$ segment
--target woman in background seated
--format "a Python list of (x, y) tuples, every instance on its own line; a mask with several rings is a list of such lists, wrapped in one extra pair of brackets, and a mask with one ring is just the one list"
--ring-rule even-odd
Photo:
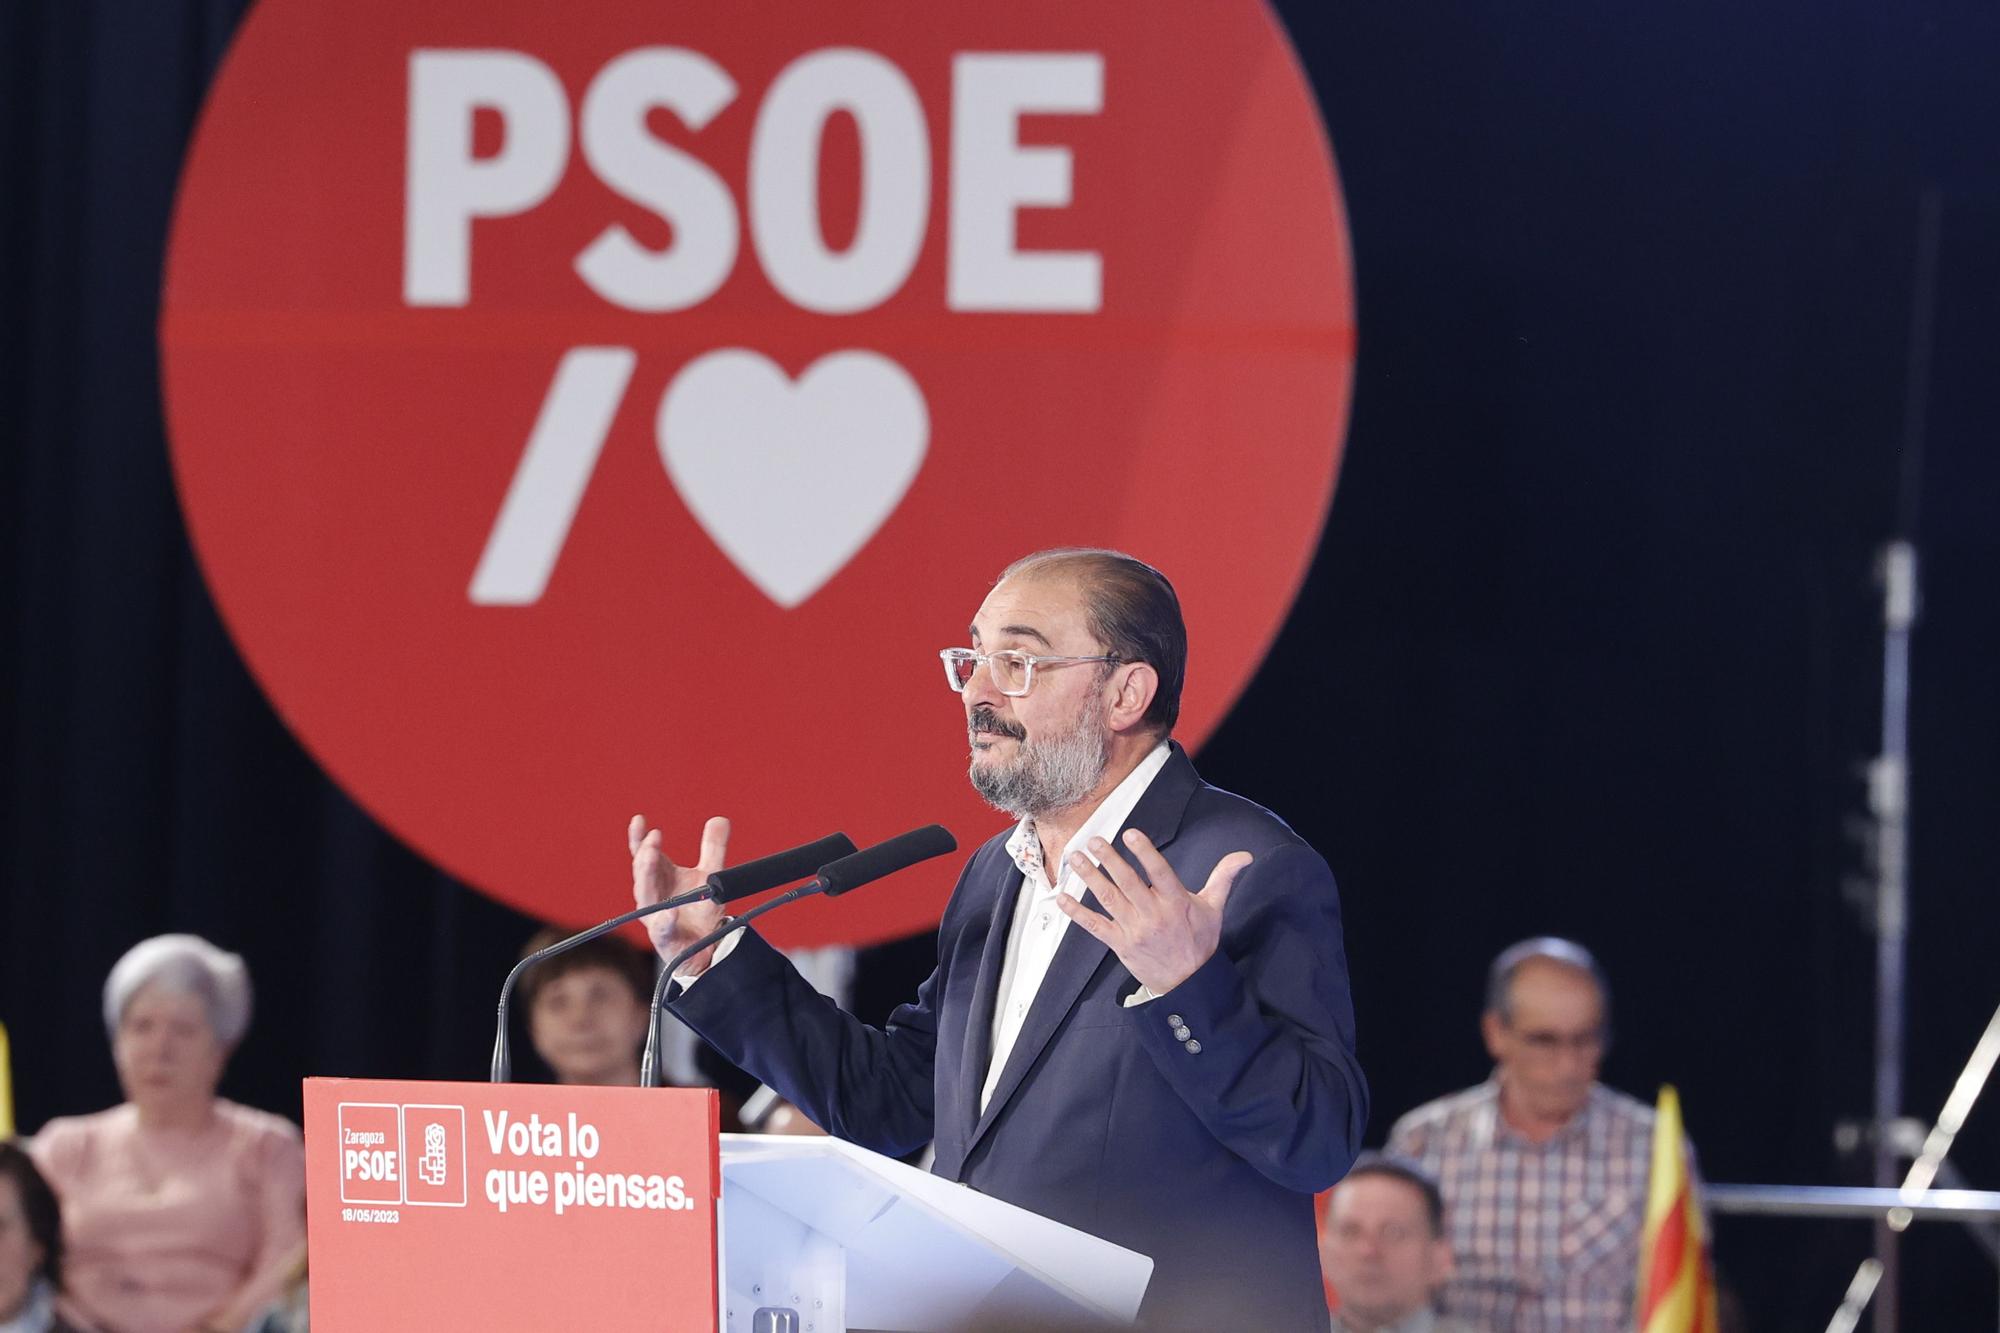
[(118, 960), (104, 986), (104, 1015), (126, 1103), (95, 1115), (51, 1120), (36, 1138), (32, 1152), (63, 1203), (66, 1306), (81, 1320), (115, 1333), (238, 1333), (282, 1288), (304, 1238), (304, 1167), (301, 1134), (288, 1120), (221, 1099), (215, 1093), (226, 1061), (250, 1023), (251, 988), (243, 960), (192, 935), (166, 935), (143, 941)]
[(60, 1215), (57, 1200), (25, 1151), (11, 1142), (0, 1142), (0, 1333), (75, 1333), (73, 1326), (59, 1318), (54, 1302), (62, 1281), (62, 1243)]
[[(517, 992), (526, 1011), (531, 1046), (560, 1084), (634, 1087), (638, 1084), (656, 974), (656, 955), (610, 934), (562, 952), (523, 974)], [(711, 1071), (701, 1068), (693, 1037), (668, 1019), (661, 1073), (667, 1086), (709, 1086)], [(730, 1082), (748, 1078), (724, 1063), (718, 1088), (721, 1126), (725, 1132), (736, 1130), (741, 1097)], [(524, 958), (563, 938), (563, 932), (549, 927), (532, 936), (521, 953)], [(690, 1043), (677, 1077), (676, 1047)]]
[[(655, 976), (652, 955), (615, 936), (603, 936), (558, 955), (524, 973), (519, 983), (532, 1045), (560, 1083), (574, 1085), (637, 1086)], [(522, 953), (525, 957), (562, 938), (552, 929), (535, 934)]]

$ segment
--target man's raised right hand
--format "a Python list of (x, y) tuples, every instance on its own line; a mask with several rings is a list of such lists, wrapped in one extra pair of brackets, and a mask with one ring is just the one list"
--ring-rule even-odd
[[(628, 844), (633, 857), (633, 893), (635, 906), (646, 906), (701, 887), (710, 875), (724, 867), (731, 825), (727, 817), (711, 817), (704, 826), (698, 860), (693, 866), (681, 867), (664, 854), (660, 829), (648, 829), (644, 817), (635, 814), (628, 827)], [(726, 914), (723, 905), (702, 900), (674, 910), (657, 913), (644, 920), (655, 949), (664, 961), (719, 925)], [(688, 978), (708, 969), (714, 952), (712, 947), (682, 963), (677, 974)]]

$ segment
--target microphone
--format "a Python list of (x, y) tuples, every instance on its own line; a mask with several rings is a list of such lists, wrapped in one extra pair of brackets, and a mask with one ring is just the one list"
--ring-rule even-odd
[(658, 1087), (658, 1060), (662, 1014), (666, 993), (678, 966), (763, 914), (817, 893), (833, 898), (906, 868), (956, 849), (956, 840), (944, 826), (934, 824), (907, 832), (821, 866), (816, 877), (738, 915), (727, 916), (713, 929), (673, 956), (661, 970), (656, 983), (639, 1086)]
[(715, 902), (726, 903), (796, 881), (814, 873), (832, 858), (848, 858), (856, 853), (856, 846), (845, 833), (835, 833), (814, 841), (712, 873), (707, 882)]
[(941, 825), (932, 824), (896, 836), (863, 850), (851, 853), (820, 869), (817, 880), (826, 896), (835, 897), (913, 865), (955, 850), (958, 844), (952, 834)]
[(489, 1081), (500, 1083), (511, 1081), (511, 1056), (508, 1018), (511, 996), (521, 975), (534, 965), (650, 915), (705, 900), (726, 903), (772, 889), (813, 872), (828, 856), (845, 857), (855, 854), (854, 842), (841, 832), (711, 874), (700, 887), (656, 903), (636, 908), (557, 942), (522, 959), (510, 970), (501, 987), (497, 1008), (496, 1036)]

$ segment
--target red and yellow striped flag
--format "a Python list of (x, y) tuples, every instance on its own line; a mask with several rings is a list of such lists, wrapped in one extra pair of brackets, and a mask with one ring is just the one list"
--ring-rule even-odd
[(1652, 1161), (1640, 1256), (1637, 1302), (1639, 1333), (1715, 1333), (1718, 1328), (1716, 1291), (1705, 1228), (1689, 1171), (1677, 1091), (1670, 1085), (1660, 1089), (1653, 1138)]
[(11, 1057), (5, 1025), (0, 1023), (0, 1142), (12, 1138), (15, 1130), (11, 1081)]

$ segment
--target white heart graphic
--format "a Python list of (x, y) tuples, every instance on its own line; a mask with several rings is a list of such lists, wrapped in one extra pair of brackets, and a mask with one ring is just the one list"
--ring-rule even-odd
[(927, 451), (929, 424), (926, 400), (913, 378), (896, 362), (873, 352), (849, 349), (822, 357), (794, 383), (771, 359), (751, 350), (731, 347), (703, 355), (681, 369), (660, 403), (656, 436), (667, 473), (690, 509), (720, 550), (770, 599), (787, 610), (807, 600), (854, 557), (894, 511), (917, 474)]

